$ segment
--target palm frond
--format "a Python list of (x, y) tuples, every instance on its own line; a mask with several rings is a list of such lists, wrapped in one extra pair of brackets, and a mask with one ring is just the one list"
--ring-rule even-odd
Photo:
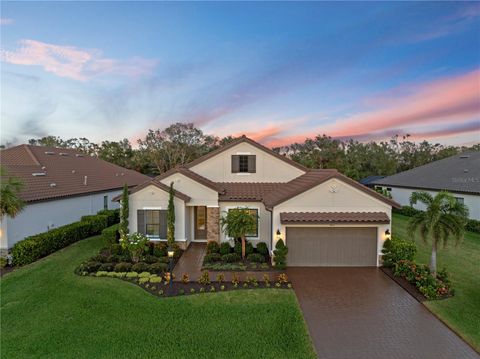
[(424, 204), (428, 207), (433, 201), (434, 200), (432, 196), (432, 195), (427, 192), (423, 191), (418, 191), (420, 192), (413, 192), (410, 197), (410, 204), (413, 205), (417, 203), (418, 202), (420, 202)]

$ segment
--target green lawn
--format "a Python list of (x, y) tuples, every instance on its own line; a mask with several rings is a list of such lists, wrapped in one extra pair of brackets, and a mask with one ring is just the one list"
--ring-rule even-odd
[[(439, 249), (437, 263), (439, 269), (445, 267), (450, 274), (456, 292), (454, 297), (444, 300), (424, 302), (426, 306), (446, 322), (460, 335), (480, 351), (480, 235), (467, 232), (464, 241), (456, 247), (452, 241), (446, 249)], [(406, 230), (409, 217), (394, 214), (392, 233), (399, 235), (404, 238), (409, 238)], [(425, 244), (417, 237), (416, 242), (418, 250), (416, 262), (429, 264), (431, 250), (429, 245)]]
[(38, 262), (7, 275), (1, 281), (1, 357), (12, 358), (146, 358), (316, 358), (315, 353), (293, 291), (271, 289), (257, 290), (246, 290), (171, 298), (158, 298), (149, 294), (137, 286), (117, 279), (105, 278), (80, 277), (73, 274), (74, 268), (83, 260), (94, 254), (102, 245), (100, 237), (94, 237), (77, 243)]

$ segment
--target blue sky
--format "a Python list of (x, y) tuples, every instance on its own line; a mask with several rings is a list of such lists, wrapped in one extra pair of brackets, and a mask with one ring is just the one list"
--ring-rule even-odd
[(469, 144), (479, 142), (480, 120), (480, 4), (471, 2), (305, 3), (282, 2), (248, 3), (68, 2), (44, 3), (2, 2), (1, 7), (1, 131), (1, 143), (18, 143), (37, 136), (86, 137), (97, 142), (128, 137), (133, 143), (150, 129), (163, 128), (174, 122), (193, 122), (206, 132), (221, 136), (244, 133), (268, 145), (279, 145), (323, 133), (342, 138), (352, 137), (363, 141), (384, 139), (394, 134), (411, 134), (413, 139), (453, 144)]

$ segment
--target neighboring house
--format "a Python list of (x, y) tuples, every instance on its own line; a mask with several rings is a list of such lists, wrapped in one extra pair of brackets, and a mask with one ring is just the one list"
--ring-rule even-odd
[[(405, 171), (373, 182), (377, 186), (382, 187), (391, 193), (393, 200), (405, 206), (410, 204), (409, 199), (412, 193), (416, 191), (425, 191), (434, 195), (442, 190), (446, 190), (450, 192), (461, 202), (468, 206), (470, 213), (470, 218), (480, 220), (480, 151), (463, 153)], [(424, 209), (423, 204), (416, 204), (415, 208), (420, 209)]]
[(169, 186), (172, 182), (176, 191), (174, 200), (175, 208), (175, 238), (185, 249), (191, 242), (212, 240), (220, 242), (232, 240), (221, 231), (219, 220), (229, 209), (240, 207), (245, 208), (259, 215), (257, 228), (246, 238), (255, 245), (264, 241), (272, 250), (279, 238), (283, 238), (289, 248), (288, 265), (304, 266), (378, 266), (383, 243), (390, 231), (391, 209), (396, 203), (334, 170), (310, 170), (291, 160), (274, 152), (246, 137), (242, 137), (184, 166), (173, 169), (131, 190), (129, 200), (130, 208), (130, 232), (144, 233), (153, 240), (165, 240), (167, 233), (167, 211)]
[(130, 186), (135, 186), (151, 179), (137, 172), (129, 170), (71, 149), (56, 148), (24, 145), (20, 145), (0, 151), (0, 164), (6, 168), (8, 176), (18, 177), (24, 184), (20, 196), (27, 204), (22, 212), (14, 218), (4, 217), (1, 222), (1, 250), (11, 248), (14, 244), (28, 236), (77, 221), (84, 215), (94, 214), (98, 211), (104, 209), (118, 208), (118, 204), (110, 201), (121, 192), (125, 182)]
[(384, 178), (386, 176), (372, 175), (359, 180), (359, 184), (360, 183), (370, 188), (374, 188), (375, 187), (374, 182)]

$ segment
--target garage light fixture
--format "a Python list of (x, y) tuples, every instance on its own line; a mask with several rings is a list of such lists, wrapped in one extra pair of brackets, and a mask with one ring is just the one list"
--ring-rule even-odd
[(385, 238), (386, 240), (390, 240), (391, 238), (391, 234), (389, 229), (388, 228), (385, 232)]

